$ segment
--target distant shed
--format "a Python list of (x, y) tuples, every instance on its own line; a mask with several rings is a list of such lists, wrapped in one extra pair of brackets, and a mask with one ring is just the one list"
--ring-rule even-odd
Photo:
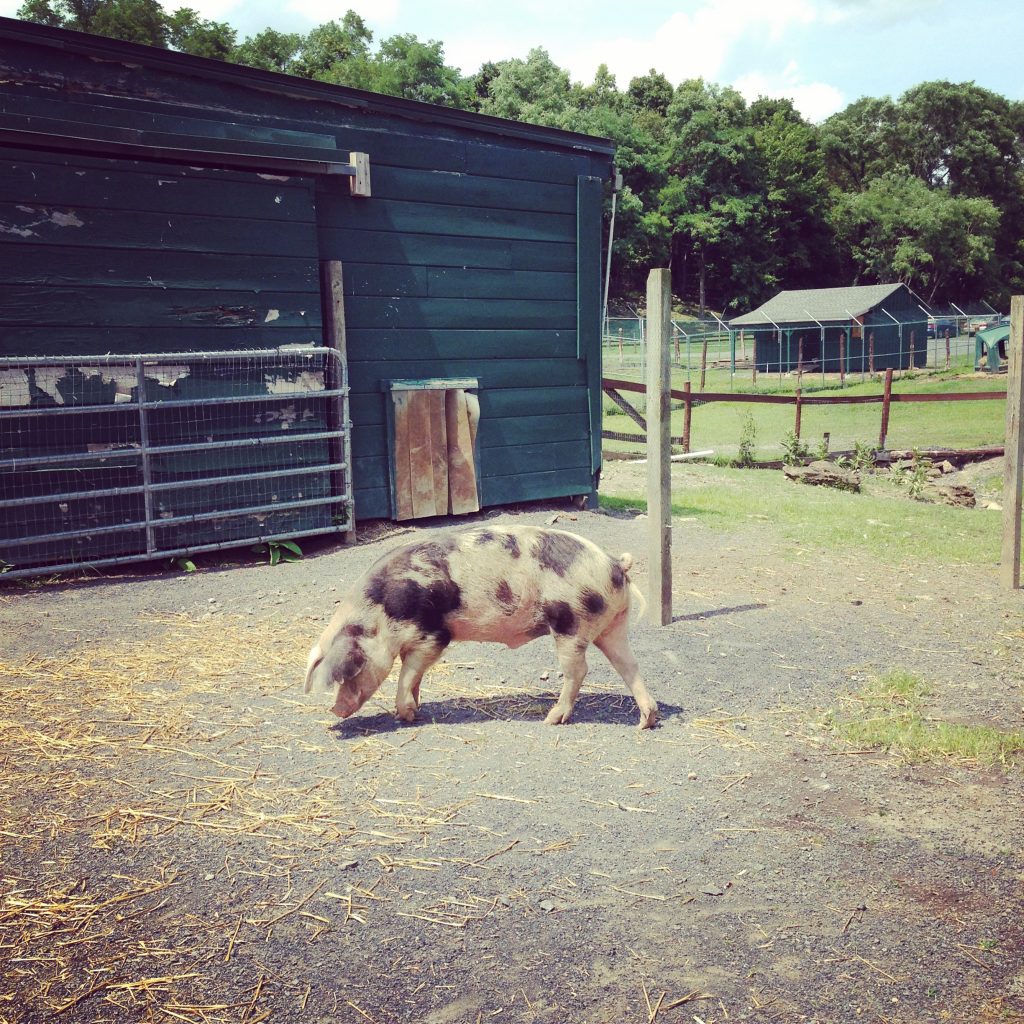
[[(436, 431), (459, 436), (469, 486), (481, 506), (594, 492), (600, 465), (600, 294), (602, 185), (612, 174), (613, 145), (606, 140), (417, 103), (92, 36), (0, 18), (0, 358), (258, 349), (324, 344), (327, 320), (343, 321), (351, 408), (351, 475), (357, 517), (407, 518), (475, 507), (474, 495), (445, 504), (449, 470)], [(68, 405), (68, 381), (40, 389), (45, 373), (0, 369), (0, 383), (31, 375), (25, 406)], [(174, 369), (151, 378), (145, 398), (181, 399), (200, 385)], [(330, 525), (297, 507), (276, 534), (322, 531)], [(0, 455), (41, 458), (22, 423)], [(145, 406), (142, 388), (115, 382), (110, 400)], [(257, 433), (290, 427), (294, 410), (247, 424)], [(262, 504), (306, 494), (284, 481)], [(340, 261), (343, 309), (325, 282)], [(96, 523), (112, 530), (119, 514), (109, 509)], [(291, 387), (312, 386), (293, 366)], [(216, 517), (211, 489), (200, 506)], [(260, 463), (266, 476), (289, 462)], [(320, 411), (300, 414), (319, 423)]]
[(754, 360), (759, 372), (789, 372), (799, 368), (846, 373), (925, 365), (927, 356), (927, 316), (914, 294), (900, 283), (834, 288), (782, 291), (754, 311), (730, 320), (729, 327), (755, 336)]

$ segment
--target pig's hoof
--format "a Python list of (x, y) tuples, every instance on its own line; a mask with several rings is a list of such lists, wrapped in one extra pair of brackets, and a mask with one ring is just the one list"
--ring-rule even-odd
[(546, 716), (545, 723), (551, 725), (565, 724), (569, 722), (572, 709), (556, 704)]
[(650, 707), (641, 709), (639, 724), (639, 729), (646, 729), (653, 728), (656, 724), (658, 720), (658, 709), (656, 704)]
[(415, 704), (411, 704), (403, 707), (396, 707), (396, 716), (407, 723), (411, 723), (415, 721), (417, 708)]

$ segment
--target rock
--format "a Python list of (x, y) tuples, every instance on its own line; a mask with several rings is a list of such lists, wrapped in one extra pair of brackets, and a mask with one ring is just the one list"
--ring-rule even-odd
[(692, 771), (688, 773), (687, 778), (688, 780), (693, 781), (697, 779), (697, 774)]
[(702, 894), (718, 897), (724, 895), (724, 889), (716, 886), (706, 886), (701, 889)]
[(549, 913), (555, 910), (555, 906), (554, 902), (548, 899), (540, 901), (538, 905), (540, 909), (547, 913)]
[(938, 467), (942, 474), (948, 474), (956, 472), (956, 468), (949, 460), (945, 460), (940, 463)]
[(805, 467), (795, 466), (783, 466), (783, 472), (787, 477), (795, 482), (823, 486), (827, 486), (846, 491), (860, 492), (860, 476), (858, 472), (842, 469), (826, 460), (818, 460)]

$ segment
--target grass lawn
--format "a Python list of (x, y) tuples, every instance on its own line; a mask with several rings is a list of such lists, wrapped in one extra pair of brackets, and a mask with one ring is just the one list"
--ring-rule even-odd
[[(817, 552), (825, 565), (841, 551), (862, 551), (886, 566), (911, 562), (984, 565), (998, 563), (1001, 532), (1001, 513), (982, 509), (969, 510), (909, 499), (905, 491), (883, 477), (865, 476), (863, 493), (843, 493), (830, 488), (793, 484), (778, 470), (745, 470), (693, 463), (672, 468), (673, 517), (696, 520), (710, 527), (730, 531), (770, 525), (773, 534), (791, 543), (794, 556)], [(642, 471), (629, 474), (613, 469), (601, 490), (601, 506), (612, 509), (646, 509)]]
[[(940, 447), (968, 448), (1003, 443), (1005, 403), (1001, 400), (950, 403), (892, 404), (886, 447), (893, 449)], [(691, 451), (711, 450), (719, 455), (734, 456), (744, 433), (752, 433), (757, 459), (780, 458), (782, 438), (795, 427), (795, 407), (718, 402), (694, 407), (691, 426)], [(801, 436), (814, 450), (828, 431), (831, 450), (851, 450), (857, 442), (878, 445), (881, 404), (841, 406), (803, 406)], [(894, 381), (893, 393), (949, 393), (1005, 390), (1006, 377), (984, 375), (957, 375), (944, 373), (917, 374)], [(604, 430), (633, 433), (639, 430), (606, 396)], [(875, 395), (882, 393), (882, 381), (874, 380), (820, 393), (838, 396)], [(672, 414), (672, 435), (681, 436), (683, 428), (682, 404)], [(628, 442), (604, 441), (608, 451), (635, 451), (636, 445)], [(626, 394), (627, 399), (642, 409), (643, 395)], [(682, 382), (673, 380), (673, 388)]]

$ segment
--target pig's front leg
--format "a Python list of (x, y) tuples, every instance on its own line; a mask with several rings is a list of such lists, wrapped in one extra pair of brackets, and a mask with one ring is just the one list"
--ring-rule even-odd
[(444, 648), (431, 645), (416, 648), (403, 655), (396, 696), (396, 714), (398, 718), (410, 723), (414, 721), (418, 707), (420, 686), (423, 675), (439, 658)]
[(555, 643), (558, 660), (564, 675), (564, 682), (559, 698), (546, 717), (545, 722), (552, 725), (568, 723), (587, 670), (587, 664), (585, 654), (588, 643), (569, 636), (555, 636)]

